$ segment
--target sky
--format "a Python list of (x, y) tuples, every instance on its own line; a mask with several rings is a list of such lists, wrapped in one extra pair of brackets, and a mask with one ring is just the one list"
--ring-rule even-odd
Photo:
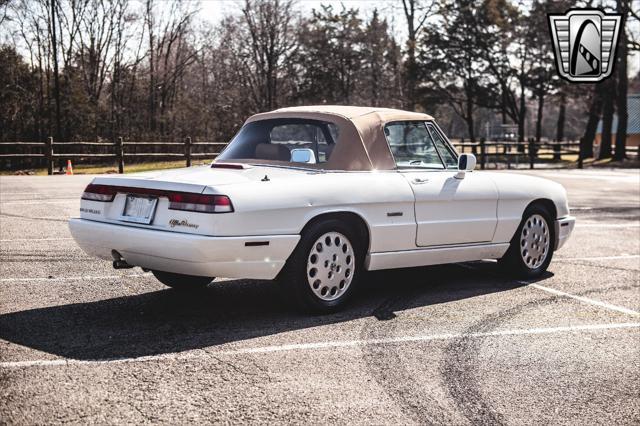
[[(303, 13), (308, 13), (314, 8), (319, 8), (321, 4), (330, 5), (339, 10), (343, 4), (346, 8), (358, 8), (368, 16), (375, 7), (391, 14), (395, 8), (397, 15), (401, 15), (401, 6), (399, 1), (387, 0), (324, 0), (320, 1), (316, 0), (297, 0), (297, 5)], [(214, 23), (220, 20), (226, 14), (239, 10), (239, 2), (236, 0), (201, 0), (202, 17)]]
[[(333, 6), (334, 10), (340, 10), (343, 6), (348, 9), (353, 8), (359, 9), (363, 16), (367, 17), (371, 15), (372, 11), (377, 8), (383, 17), (386, 17), (394, 34), (401, 36), (406, 32), (404, 29), (404, 17), (400, 0), (297, 0), (296, 5), (303, 15), (309, 15), (314, 8), (320, 8), (321, 4)], [(214, 24), (218, 22), (228, 14), (234, 14), (240, 9), (238, 0), (200, 0), (200, 17)]]

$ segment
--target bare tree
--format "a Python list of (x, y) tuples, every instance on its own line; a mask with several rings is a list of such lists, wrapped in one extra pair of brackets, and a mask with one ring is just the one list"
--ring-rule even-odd
[(88, 10), (81, 18), (80, 22), (78, 58), (85, 90), (93, 109), (94, 139), (99, 137), (99, 126), (101, 122), (99, 115), (99, 104), (108, 73), (113, 63), (113, 53), (112, 44), (118, 21), (122, 16), (126, 7), (126, 0), (107, 1), (103, 0), (91, 0), (91, 5)]
[(0, 0), (0, 24), (1, 26), (6, 19), (7, 21), (8, 11), (9, 11), (8, 6), (8, 0)]
[(627, 34), (626, 22), (630, 16), (629, 11), (630, 9), (628, 0), (617, 0), (617, 11), (624, 17), (621, 21), (620, 34), (621, 39), (619, 43), (619, 48), (617, 60), (617, 88), (616, 92), (617, 96), (616, 100), (618, 123), (617, 123), (615, 147), (614, 160), (623, 160), (626, 156), (626, 145), (628, 118), (627, 104), (628, 78), (627, 74), (628, 70), (627, 64), (628, 58), (629, 38)]
[(406, 108), (413, 110), (417, 102), (416, 95), (418, 80), (418, 72), (416, 60), (416, 49), (418, 37), (420, 31), (429, 17), (434, 13), (437, 3), (435, 0), (402, 0), (403, 11), (406, 20), (407, 28), (406, 58), (405, 67), (405, 85), (406, 91), (405, 95), (406, 103)]
[(240, 37), (235, 47), (243, 65), (245, 76), (252, 90), (252, 98), (258, 111), (278, 107), (279, 85), (281, 81), (281, 73), (284, 69), (287, 61), (295, 54), (297, 47), (297, 38), (295, 34), (295, 19), (292, 0), (267, 0), (261, 1), (245, 0), (242, 10), (242, 20), (236, 23), (241, 26), (239, 33)]
[(593, 144), (602, 111), (607, 81), (603, 81), (595, 85), (593, 90), (593, 94), (591, 98), (590, 106), (588, 114), (588, 118), (584, 134), (580, 141), (580, 150), (582, 158), (589, 158), (594, 156)]
[(600, 149), (598, 157), (600, 159), (612, 158), (612, 131), (613, 117), (615, 109), (616, 89), (616, 79), (614, 74), (611, 77), (604, 81), (604, 93), (606, 94), (603, 98), (602, 121), (602, 129), (601, 134)]
[(191, 26), (194, 15), (198, 11), (189, 4), (175, 0), (170, 3), (168, 8), (161, 12), (155, 12), (153, 0), (147, 0), (145, 7), (145, 21), (148, 33), (149, 49), (149, 127), (151, 132), (155, 132), (157, 128), (158, 118), (160, 119), (160, 131), (162, 135), (168, 132), (175, 117), (171, 114), (174, 103), (179, 94), (179, 82), (188, 66), (196, 60), (198, 55), (198, 50), (189, 40), (192, 35)]
[(56, 38), (57, 37), (56, 24), (56, 5), (55, 7), (56, 0), (49, 0), (51, 9), (50, 21), (51, 41), (53, 55), (54, 83), (55, 114), (56, 120), (56, 139), (60, 139), (61, 135), (60, 99), (59, 79), (58, 60), (58, 46)]

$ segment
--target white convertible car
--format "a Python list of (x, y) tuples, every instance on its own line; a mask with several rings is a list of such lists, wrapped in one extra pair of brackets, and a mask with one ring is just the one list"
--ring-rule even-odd
[(570, 216), (565, 189), (555, 182), (524, 175), (474, 171), (476, 160), (472, 154), (457, 154), (430, 115), (383, 108), (335, 106), (311, 106), (281, 109), (251, 116), (219, 157), (211, 165), (135, 175), (96, 177), (82, 195), (80, 217), (69, 220), (72, 236), (87, 254), (111, 260), (116, 268), (138, 266), (151, 271), (163, 284), (180, 289), (204, 287), (216, 277), (279, 279), (305, 308), (318, 312), (329, 312), (341, 307), (357, 287), (363, 271), (493, 259), (521, 277), (537, 277), (549, 266), (553, 252), (566, 243), (576, 220)]

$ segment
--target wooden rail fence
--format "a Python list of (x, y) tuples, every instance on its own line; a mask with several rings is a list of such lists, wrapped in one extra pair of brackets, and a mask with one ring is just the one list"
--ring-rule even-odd
[[(10, 159), (45, 158), (49, 176), (53, 173), (55, 160), (90, 158), (112, 159), (116, 161), (119, 173), (124, 173), (125, 158), (183, 158), (187, 167), (191, 167), (192, 159), (207, 158), (215, 158), (227, 143), (223, 142), (193, 142), (189, 136), (182, 142), (125, 142), (121, 137), (112, 142), (55, 142), (50, 136), (46, 142), (0, 142), (0, 160)], [(580, 155), (579, 142), (549, 142), (545, 143), (521, 142), (482, 141), (478, 142), (451, 142), (460, 153), (470, 152), (477, 156), (480, 169), (488, 168), (493, 163), (497, 169), (499, 163), (509, 168), (527, 164), (532, 170), (536, 163), (543, 161), (549, 163), (558, 162), (575, 163), (579, 169), (583, 167), (583, 160)], [(67, 152), (69, 147), (82, 147), (88, 150), (102, 148), (110, 152)], [(42, 153), (17, 153), (24, 147), (41, 147)], [(627, 154), (638, 157), (638, 147), (627, 147)], [(203, 148), (214, 148), (216, 152), (194, 152), (194, 147), (198, 149)], [(147, 148), (146, 152), (139, 152), (139, 148)], [(148, 152), (154, 148), (161, 152)], [(174, 149), (182, 152), (168, 152)], [(13, 152), (5, 153), (8, 149)]]
[[(192, 159), (205, 158), (215, 158), (227, 142), (192, 142), (190, 137), (185, 138), (184, 142), (125, 142), (121, 137), (112, 142), (54, 142), (52, 137), (48, 137), (46, 142), (0, 142), (0, 147), (8, 147), (15, 151), (23, 147), (38, 147), (43, 149), (41, 153), (0, 153), (0, 159), (11, 159), (44, 158), (46, 162), (48, 174), (52, 176), (54, 168), (54, 161), (58, 159), (90, 158), (111, 159), (116, 161), (119, 173), (124, 173), (125, 158), (180, 158), (184, 159), (187, 167), (191, 167)], [(89, 147), (84, 149), (105, 148), (110, 152), (104, 153), (88, 152), (84, 153), (74, 152), (56, 152), (56, 148), (64, 147), (64, 151), (68, 151), (68, 147)], [(158, 147), (163, 152), (138, 152), (139, 147)], [(194, 152), (194, 147), (217, 148), (214, 152)], [(177, 147), (182, 147), (181, 152), (167, 152)], [(126, 147), (132, 147), (135, 152), (131, 152)]]
[(453, 142), (454, 147), (461, 153), (470, 152), (476, 155), (481, 169), (485, 169), (490, 163), (501, 164), (506, 164), (507, 168), (511, 168), (512, 165), (517, 166), (523, 163), (529, 163), (529, 168), (534, 169), (536, 161), (543, 159), (553, 162), (558, 162), (563, 160), (563, 155), (576, 157), (576, 161), (580, 169), (583, 165), (580, 157), (579, 142), (549, 142), (545, 143), (525, 142), (487, 141), (481, 141), (479, 142)]

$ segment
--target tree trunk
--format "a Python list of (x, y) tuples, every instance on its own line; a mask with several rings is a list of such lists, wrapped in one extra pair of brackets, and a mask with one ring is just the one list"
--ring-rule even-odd
[(582, 158), (589, 158), (593, 157), (593, 145), (603, 105), (603, 94), (606, 87), (606, 81), (597, 84), (594, 88), (594, 93), (589, 111), (589, 116), (585, 130), (584, 136), (581, 140), (581, 144), (580, 149)]
[(617, 74), (617, 89), (616, 93), (618, 122), (616, 132), (614, 160), (620, 161), (626, 157), (626, 145), (628, 118), (627, 103), (628, 82), (627, 71), (627, 49), (628, 41), (625, 26), (625, 18), (628, 12), (628, 5), (626, 0), (617, 0), (617, 12), (623, 15), (620, 26), (621, 41), (619, 45)]
[(556, 139), (556, 143), (554, 146), (554, 154), (553, 158), (555, 162), (561, 160), (561, 153), (560, 155), (561, 148), (561, 144), (564, 138), (564, 127), (566, 104), (566, 95), (561, 91), (560, 100), (560, 106), (559, 110), (557, 128)]
[(560, 93), (560, 101), (558, 117), (557, 123), (556, 140), (558, 142), (564, 142), (564, 132), (566, 109), (566, 103), (567, 101), (566, 94), (563, 90)]
[(57, 46), (56, 27), (56, 19), (55, 0), (50, 0), (51, 12), (52, 49), (53, 62), (54, 74), (54, 92), (56, 111), (56, 140), (59, 141), (61, 137), (61, 128), (60, 105), (59, 75), (58, 68)]
[(525, 138), (525, 128), (526, 110), (526, 106), (525, 89), (524, 84), (521, 84), (520, 107), (518, 113), (518, 142), (524, 142)]
[(468, 115), (465, 120), (467, 125), (468, 134), (470, 139), (470, 142), (475, 142), (474, 120), (474, 119), (472, 114)]
[(536, 133), (535, 137), (537, 142), (539, 143), (541, 139), (541, 131), (543, 115), (544, 101), (544, 90), (540, 87), (538, 94), (538, 105), (536, 121)]
[(470, 139), (470, 142), (475, 142), (474, 116), (473, 92), (469, 85), (465, 83), (466, 97), (466, 114), (465, 120), (467, 124), (468, 131), (468, 135)]
[(155, 55), (154, 28), (152, 10), (153, 5), (152, 0), (147, 0), (146, 8), (148, 29), (149, 33), (148, 37), (149, 39), (149, 97), (148, 101), (149, 111), (149, 127), (151, 132), (155, 132), (156, 128), (156, 114), (155, 109), (156, 103), (155, 94), (156, 90), (155, 85), (156, 84), (155, 77)]
[(506, 95), (503, 87), (501, 94), (501, 124), (505, 125), (507, 122), (506, 101)]
[[(410, 38), (408, 42), (406, 69), (407, 69), (407, 82), (406, 80), (407, 89), (406, 108), (412, 112), (415, 108), (416, 101), (415, 96), (415, 87), (417, 83), (417, 74), (415, 54), (415, 39)], [(415, 35), (412, 37), (415, 38)]]
[(607, 95), (604, 100), (602, 123), (602, 135), (599, 154), (598, 158), (601, 159), (611, 158), (612, 154), (612, 125), (614, 110), (614, 103), (615, 97), (613, 93), (615, 88), (615, 81), (612, 75), (605, 83), (607, 88), (605, 92)]

